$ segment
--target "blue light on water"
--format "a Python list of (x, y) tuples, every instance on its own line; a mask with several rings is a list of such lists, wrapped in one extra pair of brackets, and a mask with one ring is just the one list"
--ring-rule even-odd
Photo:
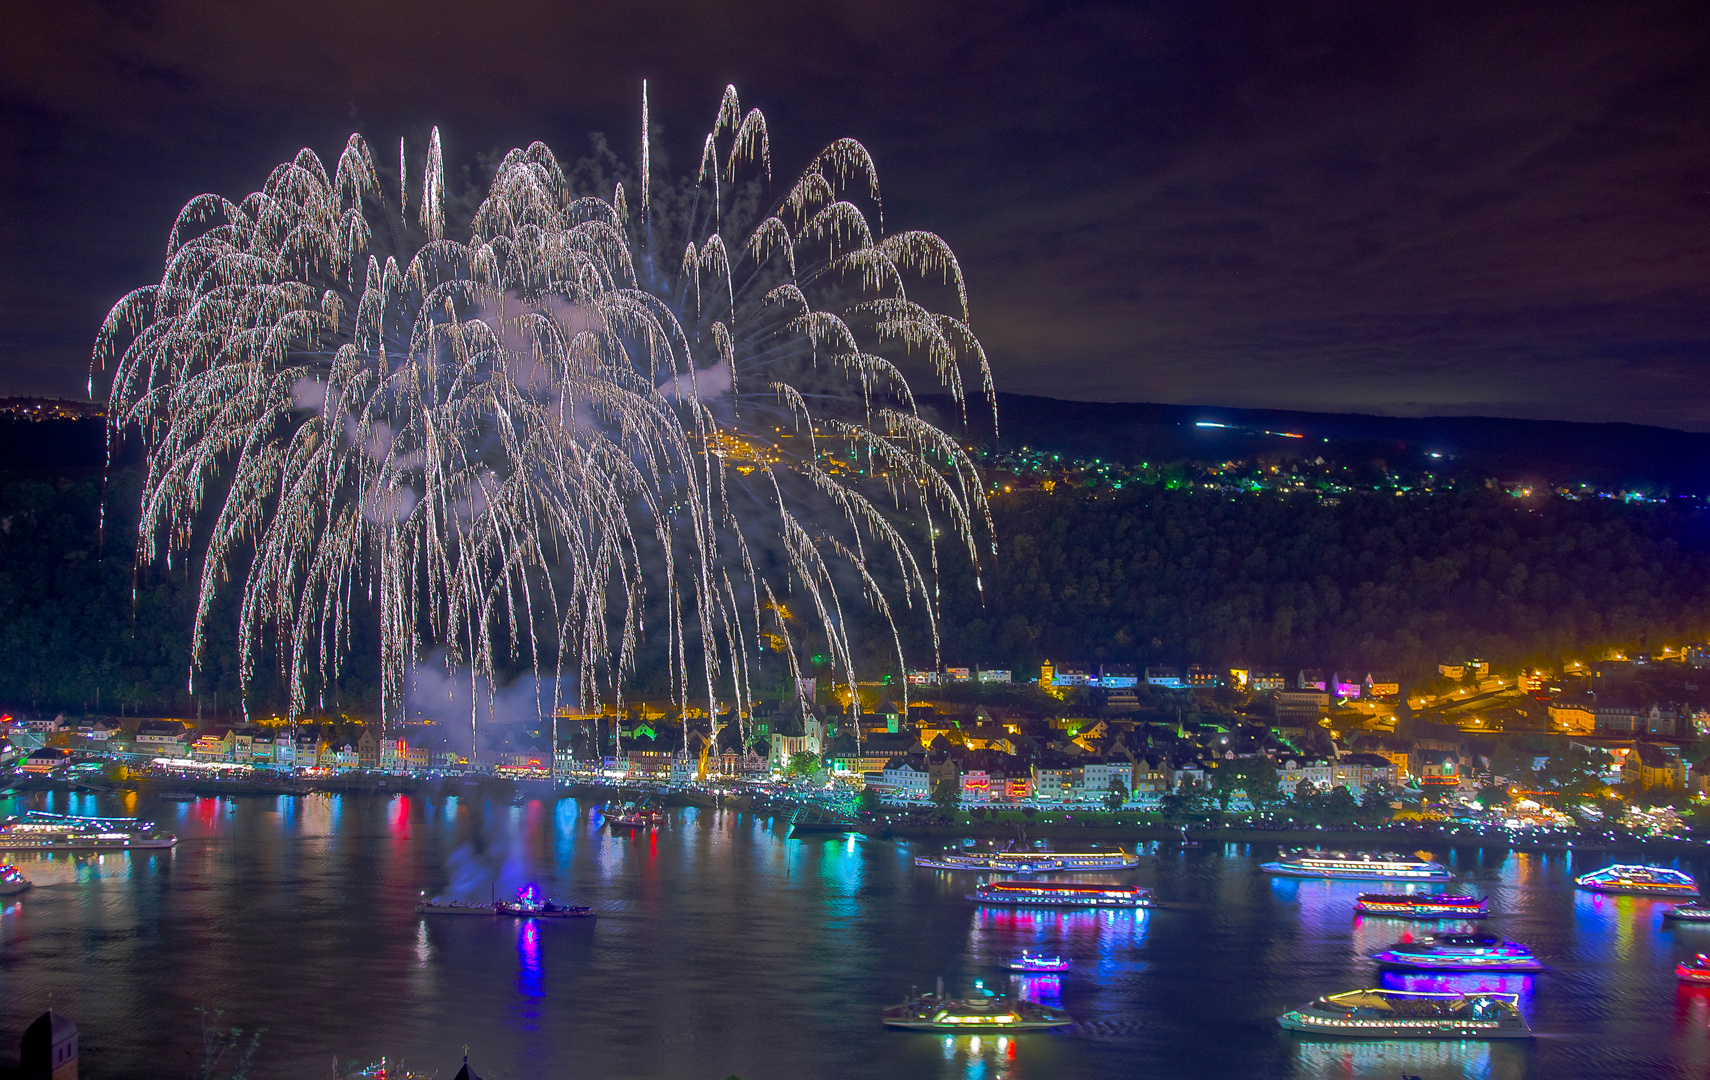
[(520, 920), (518, 931), (518, 945), (519, 971), (517, 983), (518, 991), (526, 997), (538, 998), (543, 996), (543, 977), (538, 924), (532, 919)]

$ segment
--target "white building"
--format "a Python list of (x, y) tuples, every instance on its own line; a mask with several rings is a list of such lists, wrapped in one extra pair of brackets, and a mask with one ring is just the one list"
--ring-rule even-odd
[(923, 769), (915, 769), (907, 757), (897, 757), (888, 762), (881, 775), (881, 784), (900, 795), (910, 798), (927, 798), (930, 793), (930, 780), (929, 773)]

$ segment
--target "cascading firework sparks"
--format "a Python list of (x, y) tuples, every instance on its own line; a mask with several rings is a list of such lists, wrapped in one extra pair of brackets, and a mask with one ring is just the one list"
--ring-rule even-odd
[(379, 617), (382, 718), (399, 718), (408, 669), (431, 649), (487, 681), (522, 665), (573, 683), (582, 708), (617, 701), (645, 642), (663, 642), (676, 701), (751, 707), (761, 656), (774, 649), (797, 678), (805, 625), (822, 634), (835, 677), (853, 686), (857, 667), (844, 603), (856, 592), (884, 624), (901, 665), (900, 605), (923, 613), (935, 650), (939, 536), (966, 550), (977, 576), (990, 518), (977, 469), (954, 437), (922, 416), (899, 363), (912, 356), (960, 404), (966, 371), (995, 409), (989, 366), (968, 324), (965, 283), (950, 247), (928, 232), (883, 233), (876, 169), (857, 141), (833, 142), (768, 210), (771, 159), (765, 120), (727, 88), (695, 178), (668, 184), (640, 175), (584, 161), (568, 173), (542, 143), (507, 153), (467, 222), (467, 241), (451, 239), (439, 131), (432, 131), (421, 182), (385, 190), (368, 144), (352, 134), (332, 173), (306, 148), (240, 203), (205, 194), (186, 204), (171, 232), (162, 279), (121, 299), (100, 332), (91, 371), (112, 366), (109, 443), (139, 431), (146, 453), (138, 560), (201, 554), (190, 678), (205, 659), (217, 591), (237, 582), (240, 672), (246, 688), (270, 648), (296, 716), (334, 679), (364, 604)]

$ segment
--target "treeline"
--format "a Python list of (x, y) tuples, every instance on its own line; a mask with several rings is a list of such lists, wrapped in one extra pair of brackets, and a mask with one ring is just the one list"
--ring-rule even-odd
[(995, 507), (999, 554), (985, 577), (984, 603), (953, 560), (942, 636), (946, 661), (1033, 671), (1041, 660), (1220, 665), (1362, 667), (1427, 678), (1440, 658), (1476, 654), (1503, 666), (1599, 658), (1609, 648), (1640, 649), (1710, 637), (1710, 526), (1702, 513), (1667, 505), (1550, 499), (1536, 505), (1491, 492), (1402, 497), (1356, 493), (1333, 500), (1278, 494), (1217, 495), (1146, 487), (1097, 495), (1028, 493), (1002, 498)]
[[(1427, 678), (1441, 657), (1475, 653), (1501, 666), (1596, 658), (1609, 648), (1636, 649), (1710, 638), (1710, 529), (1701, 513), (1665, 505), (1553, 499), (1534, 506), (1496, 493), (1420, 496), (1344, 495), (1337, 501), (1277, 494), (1222, 495), (1144, 487), (1113, 492), (1026, 493), (1002, 498), (994, 505), (999, 553), (984, 569), (983, 602), (962, 559), (943, 551), (943, 660), (1011, 669), (1025, 677), (1041, 660), (1222, 665), (1359, 667)], [(186, 686), (195, 585), (183, 564), (135, 569), (136, 473), (123, 468), (111, 480), (0, 476), (0, 705), (49, 709), (203, 709), (231, 714), (239, 701), (234, 609), (223, 600), (193, 700)], [(377, 642), (345, 660), (344, 679), (328, 709), (371, 713), (376, 705)], [(277, 706), (278, 685), (264, 662), (249, 700), (252, 710)], [(863, 633), (874, 671), (892, 662), (888, 633)], [(910, 661), (929, 663), (930, 643), (913, 627)]]

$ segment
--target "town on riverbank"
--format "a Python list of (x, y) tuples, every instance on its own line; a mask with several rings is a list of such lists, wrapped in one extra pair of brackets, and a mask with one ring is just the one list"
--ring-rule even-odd
[(565, 793), (640, 795), (757, 809), (811, 810), (815, 819), (898, 833), (1167, 838), (1186, 828), (1239, 838), (1285, 840), (1306, 831), (1343, 837), (1438, 838), (1544, 847), (1692, 841), (1710, 833), (1710, 670), (1710, 647), (1687, 645), (1537, 669), (1497, 671), (1478, 659), (1444, 661), (1434, 678), (1406, 686), (1390, 675), (1354, 668), (1278, 671), (1248, 666), (1171, 668), (1046, 663), (1037, 676), (958, 667), (907, 673), (907, 686), (805, 687), (800, 699), (717, 713), (645, 701), (587, 716), (572, 709), (513, 724), (471, 724), (468, 717), (416, 722), (388, 731), (352, 718), (244, 723), (66, 714), (0, 718), (0, 762), (6, 786), (116, 786), (227, 794), (413, 790), (428, 785), (551, 786)]

